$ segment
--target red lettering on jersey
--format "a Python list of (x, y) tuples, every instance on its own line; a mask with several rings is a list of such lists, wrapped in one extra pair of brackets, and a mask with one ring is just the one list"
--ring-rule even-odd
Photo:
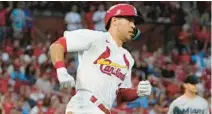
[[(97, 59), (92, 63), (96, 64), (100, 64), (100, 70), (101, 72), (106, 74), (110, 76), (113, 75), (123, 81), (125, 79), (125, 75), (127, 74), (122, 73), (121, 68), (122, 68), (124, 67), (116, 63), (114, 63), (110, 60), (105, 58), (108, 58), (110, 55), (110, 50), (107, 46), (106, 49), (98, 58), (99, 59)], [(129, 69), (129, 62), (125, 56), (125, 53), (123, 56), (125, 64), (126, 64), (125, 68), (127, 68), (128, 67)], [(103, 58), (104, 63), (108, 62), (109, 63), (105, 64), (98, 63), (98, 60), (102, 60)], [(110, 64), (112, 63), (113, 65)]]
[(120, 68), (118, 68), (111, 66), (104, 65), (100, 65), (100, 71), (110, 76), (112, 75), (112, 74), (118, 78), (123, 81), (125, 78), (125, 76), (125, 75), (127, 75), (122, 73)]
[(110, 55), (110, 50), (107, 46), (106, 49), (100, 56), (99, 56), (97, 60), (94, 61), (94, 65), (95, 63), (96, 65), (98, 60), (108, 58)]

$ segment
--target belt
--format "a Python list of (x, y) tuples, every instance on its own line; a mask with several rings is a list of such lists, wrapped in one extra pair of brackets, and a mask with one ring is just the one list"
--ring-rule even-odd
[(98, 100), (95, 96), (91, 96), (90, 101), (97, 105), (101, 111), (102, 110), (105, 114), (111, 114), (111, 113), (104, 105), (100, 103), (101, 104), (97, 104), (97, 100)]

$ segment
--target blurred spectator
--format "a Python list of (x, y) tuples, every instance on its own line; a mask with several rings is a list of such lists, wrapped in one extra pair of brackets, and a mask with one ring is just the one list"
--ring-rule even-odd
[(179, 57), (179, 62), (178, 60), (179, 63), (188, 65), (190, 63), (191, 59), (191, 58), (187, 50), (185, 48), (184, 50), (183, 48), (182, 53)]
[(204, 49), (200, 51), (198, 49), (194, 49), (194, 53), (191, 57), (192, 62), (194, 63), (196, 68), (197, 68), (197, 73), (196, 71), (197, 74), (196, 75), (197, 77), (201, 77), (202, 75), (202, 73), (201, 73), (206, 66), (206, 64), (204, 62), (205, 52), (206, 54), (205, 50), (205, 46), (204, 45)]
[(207, 42), (207, 43), (211, 42), (211, 35), (207, 27), (206, 26), (202, 26), (201, 31), (200, 28), (197, 27), (195, 32), (198, 43), (197, 46), (198, 44), (198, 49), (201, 49), (199, 50), (203, 49), (204, 44)]
[(31, 90), (30, 93), (29, 98), (35, 101), (37, 101), (41, 99), (41, 100), (44, 99), (45, 95), (39, 88), (40, 87), (36, 87), (35, 84), (32, 88), (31, 86)]
[(210, 25), (211, 24), (210, 15), (211, 11), (210, 11), (206, 9), (202, 15), (201, 16), (200, 20), (201, 24), (206, 25)]
[(99, 3), (98, 10), (94, 12), (92, 19), (94, 21), (95, 25), (94, 26), (94, 30), (105, 31), (106, 31), (105, 28), (104, 20), (105, 16), (106, 13), (104, 4), (100, 4)]
[(33, 13), (31, 9), (30, 8), (31, 5), (30, 2), (26, 2), (25, 8), (23, 10), (25, 14), (25, 15), (27, 18), (24, 29), (24, 40), (23, 45), (26, 45), (30, 43), (31, 37), (31, 33), (33, 25)]
[(181, 25), (185, 23), (185, 14), (179, 2), (180, 1), (175, 1), (177, 2), (170, 2), (174, 4), (171, 4), (171, 12), (172, 10), (171, 15), (171, 19), (173, 23)]
[(160, 14), (158, 17), (157, 22), (162, 23), (170, 23), (171, 21), (171, 17), (170, 19), (171, 15), (171, 9), (169, 5), (165, 5)]
[(47, 114), (53, 114), (58, 113), (57, 108), (61, 107), (60, 106), (60, 103), (59, 98), (55, 95), (51, 97), (50, 106), (48, 110), (47, 109)]
[(6, 9), (5, 7), (4, 9), (3, 2), (0, 2), (0, 45), (2, 45), (3, 41), (6, 36), (7, 31), (6, 30), (7, 26), (6, 28), (7, 24), (6, 26), (7, 18), (7, 14), (12, 10), (13, 6), (13, 2), (11, 1), (7, 2), (9, 3), (9, 5)]
[(184, 48), (189, 52), (191, 52), (190, 47), (190, 38), (192, 34), (191, 34), (189, 29), (190, 29), (189, 25), (188, 24), (184, 24), (182, 27), (182, 31), (180, 32), (178, 37), (179, 43), (179, 47), (178, 47), (181, 53), (182, 51), (183, 47)]
[(41, 78), (38, 78), (35, 84), (35, 87), (36, 85), (39, 90), (40, 90), (44, 93), (48, 94), (52, 92), (53, 88), (50, 81), (49, 82), (50, 77), (49, 74), (45, 73), (44, 73)]
[(8, 92), (4, 94), (3, 99), (1, 105), (2, 103), (3, 110), (3, 114), (10, 114), (10, 112), (13, 111), (11, 110), (15, 108), (15, 104), (14, 93), (11, 92), (13, 91), (11, 87), (8, 89)]
[(30, 84), (34, 84), (36, 82), (35, 73), (35, 69), (33, 65), (32, 64), (28, 64), (26, 67), (25, 73), (25, 77), (26, 77)]
[(211, 48), (209, 48), (206, 53), (206, 55), (204, 59), (204, 63), (206, 64), (206, 67), (209, 71), (211, 68), (211, 59), (212, 61), (211, 52)]
[(65, 19), (65, 21), (67, 25), (67, 30), (71, 31), (74, 30), (82, 28), (81, 20), (82, 22), (80, 14), (76, 11), (78, 11), (78, 6), (77, 5), (73, 5), (71, 8), (71, 11), (70, 12), (66, 14)]
[(93, 30), (94, 28), (94, 23), (92, 19), (93, 17), (93, 15), (95, 11), (96, 8), (92, 3), (89, 8), (89, 12), (86, 13), (84, 17), (84, 21), (85, 21), (86, 28)]
[(18, 39), (22, 39), (23, 37), (23, 30), (25, 26), (27, 16), (26, 18), (26, 16), (24, 11), (23, 10), (24, 6), (25, 8), (25, 2), (21, 1), (17, 3), (17, 8), (13, 10), (10, 17), (12, 22), (13, 33), (13, 37)]
[(167, 90), (167, 94), (169, 98), (174, 99), (178, 97), (181, 93), (181, 84), (183, 83), (179, 83), (179, 81), (175, 79), (172, 79), (171, 81), (166, 88)]
[(180, 59), (179, 51), (175, 48), (173, 50), (172, 48), (171, 57), (172, 62), (176, 63), (174, 64), (178, 64), (178, 63)]
[(39, 42), (35, 47), (32, 48), (34, 48), (33, 55), (34, 56), (37, 58), (43, 53), (44, 53), (43, 48), (43, 44), (44, 46), (43, 42)]
[(37, 103), (37, 105), (33, 107), (31, 111), (30, 110), (30, 114), (44, 114), (46, 111), (46, 109), (43, 105), (43, 101), (42, 100), (38, 100)]

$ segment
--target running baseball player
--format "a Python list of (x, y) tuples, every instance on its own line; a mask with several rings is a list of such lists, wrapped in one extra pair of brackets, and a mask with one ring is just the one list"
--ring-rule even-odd
[[(81, 29), (73, 31), (65, 31), (64, 36), (60, 38), (50, 46), (50, 53), (52, 62), (55, 67), (57, 71), (57, 76), (61, 86), (65, 88), (71, 87), (75, 86), (75, 82), (74, 78), (70, 75), (68, 73), (64, 63), (64, 52), (78, 52), (78, 58), (79, 64), (77, 72), (76, 83), (76, 88), (77, 92), (71, 99), (67, 105), (66, 110), (66, 114), (110, 114), (110, 110), (117, 96), (122, 99), (126, 101), (132, 101), (140, 97), (150, 95), (152, 86), (149, 81), (141, 81), (138, 86), (138, 89), (131, 89), (131, 69), (134, 63), (134, 61), (132, 57), (128, 51), (122, 47), (123, 43), (137, 38), (141, 32), (135, 27), (135, 22), (142, 21), (142, 18), (137, 15), (137, 12), (134, 6), (127, 4), (118, 4), (111, 7), (107, 12), (105, 18), (105, 23), (107, 32), (96, 31), (85, 29)], [(131, 93), (130, 96), (126, 94), (127, 93)]]
[(196, 84), (198, 84), (198, 78), (196, 76), (192, 75), (190, 76), (188, 76), (184, 82), (183, 86), (185, 89), (185, 90), (184, 94), (172, 102), (169, 108), (168, 114), (209, 114), (209, 106), (206, 100), (201, 97), (197, 95), (197, 89)]

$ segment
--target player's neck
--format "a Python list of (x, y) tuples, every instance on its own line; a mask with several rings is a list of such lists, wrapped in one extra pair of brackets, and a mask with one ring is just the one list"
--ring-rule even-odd
[(185, 91), (184, 96), (190, 99), (194, 99), (196, 97), (196, 93), (191, 92), (187, 91)]
[(113, 40), (114, 40), (118, 47), (122, 47), (123, 43), (123, 41), (119, 38), (117, 33), (115, 33), (117, 32), (111, 29), (110, 28), (108, 32), (111, 34)]

